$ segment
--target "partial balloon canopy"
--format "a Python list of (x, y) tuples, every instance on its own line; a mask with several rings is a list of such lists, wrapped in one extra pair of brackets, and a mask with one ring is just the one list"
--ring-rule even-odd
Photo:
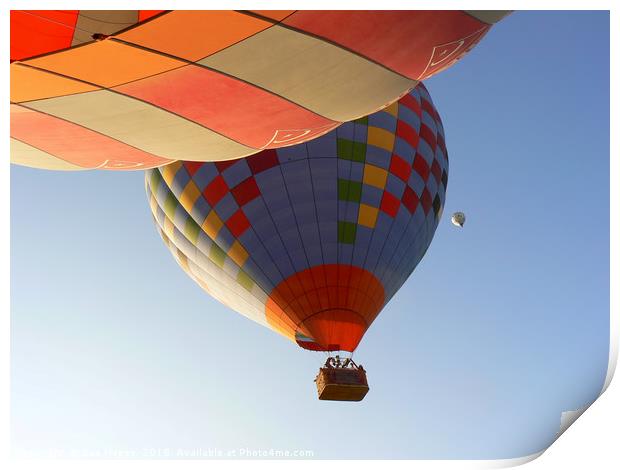
[(58, 51), (85, 44), (128, 28), (144, 21), (163, 12), (158, 10), (119, 10), (97, 11), (75, 10), (12, 10), (10, 22), (10, 58), (11, 62)]
[(425, 87), (420, 83), (414, 90), (383, 110), (367, 117), (346, 123), (323, 136), (304, 144), (263, 151), (250, 157), (228, 162), (177, 162), (146, 172), (146, 188), (155, 222), (165, 243), (186, 273), (213, 297), (234, 310), (311, 350), (353, 351), (383, 307), (406, 280), (427, 251), (442, 213), (448, 177), (448, 159), (441, 120)]
[(419, 81), (448, 67), (474, 47), (496, 21), (508, 12), (499, 11), (132, 11), (11, 11), (11, 162), (44, 169), (76, 170), (97, 168), (119, 170), (154, 168), (174, 161), (223, 161), (306, 142), (335, 129), (343, 122), (364, 116), (390, 105), (411, 90)]

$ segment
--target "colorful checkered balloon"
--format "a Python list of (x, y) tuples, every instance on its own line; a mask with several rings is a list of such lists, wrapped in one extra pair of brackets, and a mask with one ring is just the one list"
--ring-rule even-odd
[(184, 270), (209, 294), (232, 309), (296, 342), (308, 350), (353, 351), (376, 316), (409, 276), (428, 249), (443, 209), (448, 176), (448, 160), (441, 120), (424, 85), (420, 84), (408, 94), (382, 111), (343, 125), (327, 134), (307, 143), (285, 148), (268, 150), (247, 158), (218, 163), (178, 162), (146, 172), (146, 187), (156, 224), (166, 244)]

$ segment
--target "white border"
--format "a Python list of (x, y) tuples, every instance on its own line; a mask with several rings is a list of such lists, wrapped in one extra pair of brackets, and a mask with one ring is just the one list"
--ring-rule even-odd
[[(341, 1), (336, 3), (319, 0), (313, 2), (287, 1), (237, 1), (226, 2), (216, 1), (209, 2), (209, 8), (232, 9), (264, 8), (269, 9), (297, 8), (318, 9), (342, 8), (361, 9), (401, 9), (414, 7), (420, 9), (501, 9), (541, 10), (568, 9), (611, 10), (611, 114), (610, 118), (611, 140), (611, 155), (615, 156), (610, 163), (610, 260), (610, 332), (610, 360), (605, 384), (601, 392), (606, 392), (579, 418), (579, 425), (570, 427), (540, 458), (529, 464), (529, 467), (570, 469), (575, 468), (620, 468), (620, 455), (617, 450), (618, 423), (620, 387), (616, 383), (609, 387), (617, 363), (619, 320), (617, 291), (613, 288), (619, 286), (617, 241), (619, 236), (617, 216), (620, 212), (618, 205), (619, 141), (613, 130), (618, 128), (618, 97), (614, 84), (618, 84), (618, 28), (620, 24), (619, 3), (612, 0), (591, 0), (587, 2), (564, 1), (560, 3), (556, 1), (447, 1), (418, 0), (414, 2), (392, 1), (373, 2), (363, 1)], [(0, 285), (0, 298), (4, 299), (6, 307), (2, 316), (2, 336), (0, 352), (1, 376), (0, 399), (2, 405), (0, 419), (0, 447), (2, 458), (6, 463), (3, 467), (20, 468), (84, 468), (85, 461), (8, 461), (9, 427), (9, 370), (10, 318), (9, 313), (10, 273), (9, 264), (5, 262)], [(232, 461), (118, 461), (92, 460), (87, 463), (89, 468), (107, 468), (111, 465), (156, 468), (175, 466), (201, 466), (216, 464), (222, 468), (244, 465), (274, 468), (295, 466), (316, 468), (317, 464), (329, 468), (343, 466), (342, 461)], [(433, 468), (499, 468), (524, 464), (539, 457), (543, 452), (515, 459), (484, 461), (372, 461), (373, 466)], [(64, 2), (52, 1), (10, 1), (8, 7), (35, 9), (72, 8), (85, 6), (90, 9), (127, 9), (127, 2), (111, 0), (105, 2), (78, 0), (68, 5)], [(8, 156), (9, 152), (8, 139), (4, 139), (5, 163), (1, 175), (1, 203), (5, 214), (9, 214), (10, 189)], [(157, 0), (152, 2), (132, 1), (132, 8), (169, 8), (174, 2)], [(207, 7), (204, 2), (190, 1), (175, 1), (174, 8), (195, 9)], [(6, 228), (2, 233), (3, 259), (10, 260), (10, 232)], [(9, 28), (8, 8), (4, 8), (2, 24), (6, 40)], [(4, 112), (1, 119), (4, 136), (9, 134), (8, 113)], [(2, 59), (6, 65), (9, 61), (8, 46), (9, 41), (5, 40)], [(6, 71), (3, 77), (5, 95), (9, 94), (8, 75)], [(356, 462), (355, 466), (364, 466), (370, 462)]]

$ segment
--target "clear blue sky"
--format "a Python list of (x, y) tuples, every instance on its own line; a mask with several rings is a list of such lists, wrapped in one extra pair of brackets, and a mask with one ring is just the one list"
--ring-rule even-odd
[[(371, 390), (362, 403), (318, 402), (313, 380), (324, 354), (304, 351), (217, 303), (184, 275), (156, 233), (145, 196), (143, 174), (103, 172), (58, 173), (11, 167), (12, 442), (15, 453), (124, 450), (164, 449), (248, 449), (313, 450), (315, 458), (511, 458), (536, 452), (552, 443), (563, 411), (594, 401), (604, 381), (608, 358), (609, 328), (609, 15), (605, 12), (518, 12), (499, 23), (475, 50), (453, 68), (425, 82), (443, 119), (451, 163), (445, 214), (424, 260), (369, 330), (354, 356), (368, 371)], [(468, 213), (464, 230), (451, 226), (448, 216), (458, 209)]]

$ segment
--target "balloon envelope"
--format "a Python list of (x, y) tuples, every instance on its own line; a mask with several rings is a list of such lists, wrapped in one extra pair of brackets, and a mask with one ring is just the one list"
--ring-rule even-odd
[(265, 149), (279, 148), (309, 141), (336, 128), (342, 123), (378, 111), (404, 95), (421, 80), (443, 70), (467, 53), (506, 12), (422, 11), (199, 11), (178, 10), (161, 12), (130, 11), (73, 11), (51, 12), (11, 11), (11, 136), (11, 162), (33, 167), (64, 170), (97, 168), (113, 170), (147, 169), (175, 161), (223, 161), (250, 155)]
[(411, 273), (428, 249), (442, 212), (448, 175), (448, 162), (442, 123), (425, 87), (421, 83), (410, 93), (384, 110), (362, 119), (344, 124), (334, 131), (305, 144), (263, 152), (240, 160), (215, 163), (178, 162), (146, 172), (146, 188), (155, 221), (166, 244), (184, 270), (206, 291), (222, 303), (309, 349), (353, 351), (374, 319)]
[(455, 212), (452, 216), (451, 220), (454, 225), (461, 227), (464, 225), (466, 218), (465, 214), (462, 212)]

